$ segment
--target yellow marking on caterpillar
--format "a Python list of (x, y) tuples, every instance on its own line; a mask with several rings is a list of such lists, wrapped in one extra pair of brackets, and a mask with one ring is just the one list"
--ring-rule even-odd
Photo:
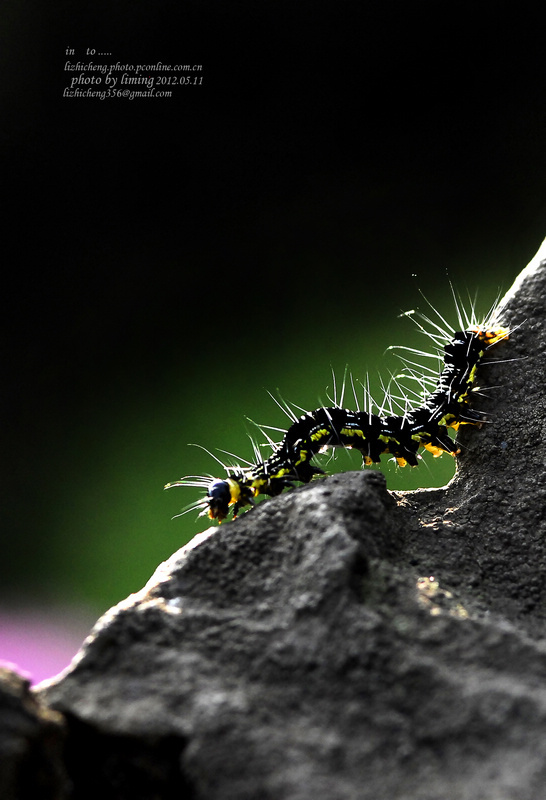
[(302, 463), (306, 462), (310, 459), (309, 455), (309, 451), (305, 450), (301, 449), (303, 450), (300, 450), (298, 459), (296, 462), (296, 466)]
[[(477, 371), (477, 364), (472, 367), (467, 383), (468, 384), (472, 384), (475, 379)], [(466, 393), (459, 398), (459, 402), (467, 397), (468, 393), (468, 388)], [(484, 351), (480, 351), (479, 357), (482, 358), (484, 354)]]
[(260, 494), (260, 490), (262, 487), (267, 486), (269, 482), (269, 478), (256, 478), (248, 485), (252, 492), (254, 497), (256, 497)]
[[(444, 450), (430, 443), (425, 443), (427, 444), (423, 444), (423, 447), (432, 454), (434, 458), (437, 458), (447, 451)], [(460, 452), (460, 450), (449, 451), (450, 455), (454, 456)]]
[(340, 436), (354, 437), (356, 436), (364, 439), (365, 437), (364, 433), (361, 429), (353, 428), (342, 428), (340, 432)]
[(226, 481), (229, 487), (230, 493), (230, 497), (229, 506), (237, 502), (241, 499), (242, 494), (241, 487), (237, 481), (231, 478), (227, 478)]

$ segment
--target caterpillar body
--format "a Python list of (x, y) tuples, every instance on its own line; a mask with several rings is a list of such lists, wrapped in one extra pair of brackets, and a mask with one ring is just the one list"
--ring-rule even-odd
[(253, 505), (258, 495), (275, 496), (299, 483), (308, 484), (315, 476), (325, 474), (321, 468), (312, 463), (314, 457), (325, 449), (339, 447), (356, 450), (361, 453), (364, 466), (379, 462), (382, 454), (390, 454), (400, 466), (416, 466), (420, 457), (419, 451), (422, 447), (437, 457), (445, 452), (455, 456), (459, 451), (448, 432), (464, 424), (480, 425), (485, 419), (484, 413), (470, 407), (470, 394), (475, 388), (476, 371), (486, 352), (493, 346), (509, 337), (510, 331), (499, 324), (494, 307), (482, 323), (474, 323), (455, 300), (460, 331), (455, 330), (435, 311), (442, 325), (421, 314), (424, 324), (418, 323), (419, 328), (434, 342), (435, 354), (401, 347), (415, 354), (437, 358), (442, 365), (440, 373), (434, 371), (434, 376), (418, 374), (412, 368), (417, 363), (402, 357), (410, 374), (405, 376), (418, 382), (425, 391), (421, 404), (413, 409), (405, 407), (401, 415), (392, 414), (392, 399), (387, 395), (375, 414), (369, 401), (363, 410), (350, 410), (334, 403), (331, 407), (321, 407), (297, 417), (292, 413), (292, 422), (280, 443), (271, 442), (272, 454), (262, 461), (255, 446), (256, 462), (243, 466), (225, 466), (227, 476), (221, 479), (208, 476), (189, 476), (168, 484), (165, 488), (184, 486), (197, 487), (206, 491), (206, 495), (188, 506), (182, 513), (194, 510), (220, 522), (232, 511), (234, 518), (244, 506)]

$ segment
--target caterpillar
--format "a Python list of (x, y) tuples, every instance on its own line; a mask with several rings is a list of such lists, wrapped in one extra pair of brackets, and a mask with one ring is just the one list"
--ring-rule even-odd
[(405, 312), (406, 316), (419, 317), (418, 326), (434, 343), (434, 353), (396, 345), (388, 349), (409, 351), (414, 356), (436, 358), (440, 364), (435, 371), (405, 356), (399, 356), (407, 369), (404, 377), (417, 382), (421, 392), (414, 392), (422, 402), (414, 409), (409, 408), (406, 393), (402, 414), (393, 414), (393, 400), (386, 389), (383, 403), (375, 406), (366, 387), (364, 409), (352, 410), (342, 407), (343, 398), (329, 407), (321, 407), (298, 416), (285, 404), (284, 409), (292, 421), (281, 442), (275, 443), (266, 435), (272, 450), (269, 458), (261, 459), (258, 447), (254, 445), (255, 463), (247, 462), (245, 466), (226, 466), (218, 459), (227, 472), (227, 477), (189, 476), (165, 485), (166, 489), (177, 487), (196, 487), (206, 492), (205, 496), (185, 508), (181, 514), (196, 510), (214, 520), (223, 521), (232, 512), (234, 519), (242, 508), (254, 505), (258, 495), (276, 496), (299, 483), (307, 484), (325, 471), (312, 462), (316, 455), (330, 448), (340, 447), (360, 451), (364, 466), (379, 463), (383, 454), (390, 454), (399, 466), (417, 466), (421, 447), (437, 457), (445, 452), (455, 457), (460, 451), (448, 433), (463, 424), (481, 425), (485, 419), (484, 413), (470, 406), (470, 392), (474, 391), (477, 369), (486, 352), (499, 342), (508, 339), (511, 331), (500, 324), (497, 318), (498, 308), (496, 303), (480, 323), (473, 321), (474, 307), (468, 315), (453, 292), (459, 328), (454, 328), (431, 306), (439, 322), (419, 312)]

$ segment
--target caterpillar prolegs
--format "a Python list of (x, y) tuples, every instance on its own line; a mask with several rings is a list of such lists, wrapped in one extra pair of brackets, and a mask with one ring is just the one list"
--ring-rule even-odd
[(307, 412), (298, 417), (291, 413), (292, 423), (278, 444), (268, 439), (273, 452), (262, 461), (255, 446), (256, 462), (243, 466), (225, 467), (227, 474), (224, 478), (187, 476), (166, 486), (196, 487), (206, 491), (206, 495), (186, 508), (182, 513), (200, 509), (200, 514), (222, 522), (232, 510), (234, 518), (244, 506), (252, 505), (259, 494), (275, 496), (299, 483), (306, 484), (325, 471), (311, 462), (316, 455), (328, 448), (340, 447), (360, 451), (365, 466), (380, 462), (382, 454), (390, 454), (400, 466), (417, 466), (421, 447), (428, 450), (436, 457), (445, 452), (455, 456), (459, 452), (448, 431), (464, 424), (480, 425), (486, 419), (483, 413), (470, 407), (470, 394), (475, 388), (476, 371), (486, 352), (499, 342), (509, 337), (510, 331), (498, 323), (495, 307), (480, 324), (472, 320), (455, 301), (459, 330), (452, 328), (436, 310), (439, 323), (419, 313), (422, 323), (416, 323), (434, 344), (434, 354), (405, 347), (393, 348), (408, 351), (414, 355), (436, 358), (441, 363), (435, 372), (406, 357), (401, 357), (406, 369), (405, 377), (417, 382), (421, 391), (415, 393), (422, 401), (416, 408), (404, 407), (402, 415), (392, 414), (392, 398), (386, 393), (382, 403), (375, 406), (369, 397), (363, 410), (350, 410), (337, 404)]

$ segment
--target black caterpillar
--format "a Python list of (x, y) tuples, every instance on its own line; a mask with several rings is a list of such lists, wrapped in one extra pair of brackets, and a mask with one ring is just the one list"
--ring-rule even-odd
[[(324, 474), (323, 470), (312, 463), (312, 459), (325, 448), (342, 447), (360, 451), (364, 465), (379, 463), (382, 454), (392, 454), (399, 466), (418, 465), (419, 448), (425, 448), (436, 457), (446, 452), (454, 456), (459, 452), (448, 432), (449, 428), (456, 430), (462, 424), (480, 424), (485, 420), (484, 413), (470, 408), (469, 394), (474, 388), (477, 367), (488, 349), (509, 336), (510, 331), (498, 324), (494, 308), (481, 324), (472, 323), (456, 302), (460, 331), (454, 331), (436, 311), (444, 327), (422, 315), (429, 328), (417, 324), (433, 340), (437, 353), (431, 355), (443, 361), (443, 369), (434, 379), (416, 373), (411, 367), (416, 363), (403, 358), (411, 374), (405, 376), (432, 390), (417, 408), (405, 410), (402, 415), (392, 415), (392, 401), (387, 395), (377, 414), (372, 412), (371, 402), (365, 410), (351, 411), (336, 404), (331, 407), (321, 407), (297, 417), (291, 413), (293, 421), (279, 444), (269, 441), (274, 452), (266, 459), (261, 461), (256, 447), (257, 463), (246, 466), (225, 467), (229, 476), (222, 478), (188, 476), (165, 487), (190, 486), (206, 489), (206, 496), (188, 506), (182, 513), (199, 509), (201, 514), (222, 522), (232, 509), (234, 518), (242, 507), (254, 504), (254, 498), (261, 494), (275, 496), (298, 483), (309, 483), (315, 476)], [(432, 354), (408, 348), (400, 348), (424, 356)]]

